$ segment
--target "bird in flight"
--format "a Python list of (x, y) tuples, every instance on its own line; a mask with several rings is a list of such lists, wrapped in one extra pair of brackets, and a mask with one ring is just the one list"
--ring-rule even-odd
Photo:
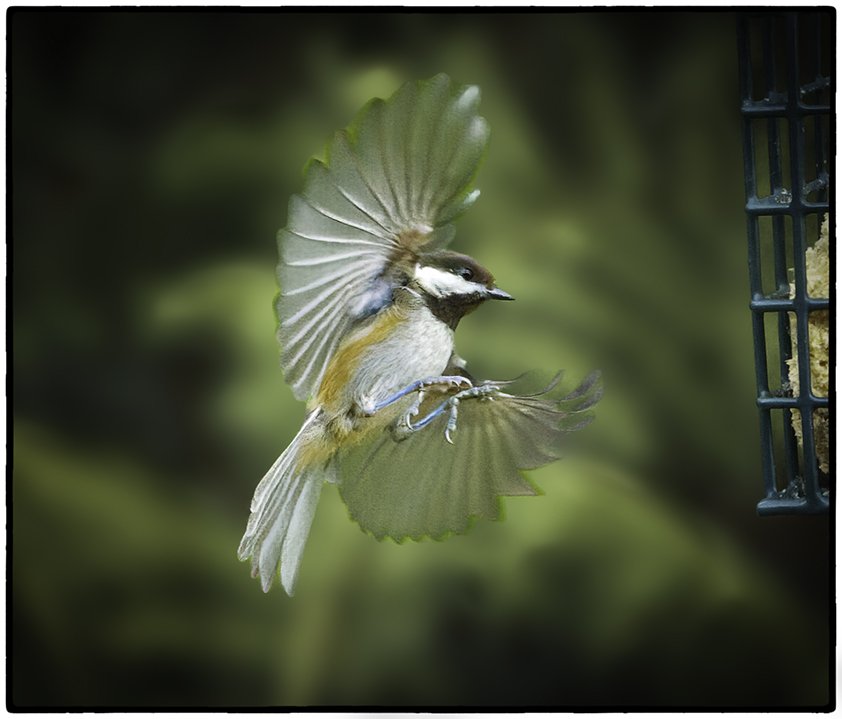
[(280, 293), (276, 305), (284, 376), (297, 399), (307, 402), (307, 413), (299, 432), (258, 484), (238, 554), (267, 592), (278, 576), (287, 594), (293, 594), (305, 545), (324, 482), (336, 483), (354, 521), (377, 538), (436, 538), (466, 531), (473, 517), (498, 518), (500, 497), (538, 493), (520, 472), (558, 459), (561, 437), (587, 423), (602, 391), (598, 373), (592, 373), (571, 393), (558, 390), (560, 374), (543, 387), (528, 376), (508, 381), (476, 380), (454, 348), (454, 333), (462, 317), (489, 300), (508, 301), (514, 298), (497, 286), (492, 273), (469, 256), (446, 249), (454, 237), (453, 220), (474, 203), (480, 192), (470, 188), (490, 136), (487, 121), (478, 114), (479, 90), (475, 85), (454, 90), (448, 77), (442, 73), (427, 81), (406, 83), (387, 101), (376, 99), (366, 105), (349, 128), (335, 133), (325, 160), (309, 162), (303, 191), (290, 199), (287, 226), (278, 233)]

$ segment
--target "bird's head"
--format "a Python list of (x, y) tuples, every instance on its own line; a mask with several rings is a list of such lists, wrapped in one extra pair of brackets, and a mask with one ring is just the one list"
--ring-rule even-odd
[(514, 298), (506, 292), (496, 287), (493, 275), (469, 256), (449, 251), (441, 251), (425, 255), (419, 258), (415, 265), (411, 284), (421, 291), (433, 311), (454, 327), (460, 318), (488, 299), (513, 300)]

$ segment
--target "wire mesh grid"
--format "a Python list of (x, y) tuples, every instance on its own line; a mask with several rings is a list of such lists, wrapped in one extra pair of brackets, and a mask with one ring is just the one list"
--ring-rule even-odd
[(824, 254), (825, 265), (820, 265), (819, 250), (833, 252), (833, 218), (829, 218), (829, 186), (833, 171), (831, 101), (834, 92), (830, 70), (834, 55), (833, 11), (800, 12), (740, 14), (738, 32), (750, 287), (765, 498), (758, 503), (759, 514), (826, 513), (829, 505), (829, 472), (833, 450), (829, 396), (830, 373), (829, 312), (829, 255)]

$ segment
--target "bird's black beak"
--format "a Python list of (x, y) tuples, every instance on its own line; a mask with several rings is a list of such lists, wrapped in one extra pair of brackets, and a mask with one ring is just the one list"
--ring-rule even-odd
[(486, 296), (491, 299), (507, 300), (510, 301), (516, 299), (508, 293), (498, 288), (491, 288), (487, 290)]

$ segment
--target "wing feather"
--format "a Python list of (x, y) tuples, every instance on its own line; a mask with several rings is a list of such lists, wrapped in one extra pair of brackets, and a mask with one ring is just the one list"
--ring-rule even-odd
[(407, 147), (407, 155), (406, 164), (411, 170), (413, 180), (410, 194), (412, 208), (420, 208), (425, 188), (432, 169), (432, 153), (412, 153), (408, 151), (413, 147), (424, 147), (431, 148), (435, 146), (439, 124), (443, 113), (438, 109), (446, 105), (449, 88), (449, 79), (441, 73), (427, 83), (426, 92), (418, 93), (415, 112), (410, 123), (410, 142)]
[(364, 202), (356, 200), (338, 184), (327, 167), (321, 161), (313, 160), (308, 170), (303, 196), (309, 204), (324, 214), (383, 240), (389, 241), (394, 234), (394, 226), (386, 225), (368, 210)]
[[(460, 405), (458, 425), (452, 446), (443, 438), (448, 414), (442, 414), (422, 429), (398, 442), (387, 431), (369, 443), (346, 450), (339, 458), (340, 490), (352, 517), (367, 531), (379, 538), (390, 537), (399, 541), (406, 539), (439, 538), (466, 530), (473, 518), (497, 519), (500, 515), (499, 496), (535, 495), (538, 491), (521, 475), (521, 470), (535, 468), (559, 458), (563, 437), (578, 427), (601, 392), (598, 376), (590, 377), (577, 390), (565, 396), (551, 388), (543, 393), (519, 395), (506, 391), (491, 398), (463, 399)], [(422, 415), (434, 403), (427, 400), (422, 407)]]
[[(294, 343), (290, 343), (291, 349), (297, 348), (295, 358), (309, 358), (308, 364), (302, 366), (302, 378), (306, 378), (316, 364), (327, 361), (327, 356), (322, 357), (324, 348), (334, 339), (338, 340), (342, 333), (343, 327), (339, 324), (332, 334), (324, 334), (318, 335), (314, 333), (303, 335)], [(321, 312), (325, 314), (332, 310), (334, 304), (339, 304), (342, 300), (341, 296), (335, 299)]]
[(387, 154), (383, 142), (384, 107), (386, 103), (379, 99), (369, 103), (368, 112), (364, 113), (360, 121), (357, 137), (357, 146), (355, 155), (358, 169), (364, 181), (376, 198), (380, 206), (384, 208), (395, 226), (403, 229), (404, 219), (400, 208), (396, 190), (389, 175)]
[[(284, 328), (288, 325), (296, 327), (296, 333), (286, 336), (285, 340), (288, 346), (293, 345), (299, 340), (305, 337), (311, 329), (315, 328), (321, 318), (330, 310), (341, 303), (350, 293), (350, 288), (338, 294), (325, 290), (311, 299), (289, 319), (287, 323), (282, 323), (280, 328)], [(318, 336), (314, 333), (310, 336), (314, 339)]]
[(291, 198), (289, 211), (290, 225), (297, 233), (309, 239), (319, 239), (329, 242), (340, 240), (362, 241), (376, 247), (392, 244), (375, 233), (349, 223), (337, 213), (330, 213), (324, 208), (313, 207), (303, 196), (295, 195)]
[(379, 128), (379, 137), (384, 173), (395, 200), (395, 207), (399, 218), (412, 222), (411, 188), (412, 184), (411, 169), (411, 159), (407, 163), (409, 146), (408, 137), (412, 122), (408, 121), (412, 116), (413, 108), (416, 102), (416, 84), (407, 82), (397, 91), (388, 104), (383, 105), (383, 114)]
[(342, 194), (347, 196), (362, 210), (368, 214), (392, 236), (397, 236), (403, 228), (393, 217), (390, 204), (383, 200), (368, 181), (361, 167), (357, 151), (352, 145), (352, 141), (348, 130), (337, 132), (329, 149), (329, 166), (331, 182), (339, 189)]

